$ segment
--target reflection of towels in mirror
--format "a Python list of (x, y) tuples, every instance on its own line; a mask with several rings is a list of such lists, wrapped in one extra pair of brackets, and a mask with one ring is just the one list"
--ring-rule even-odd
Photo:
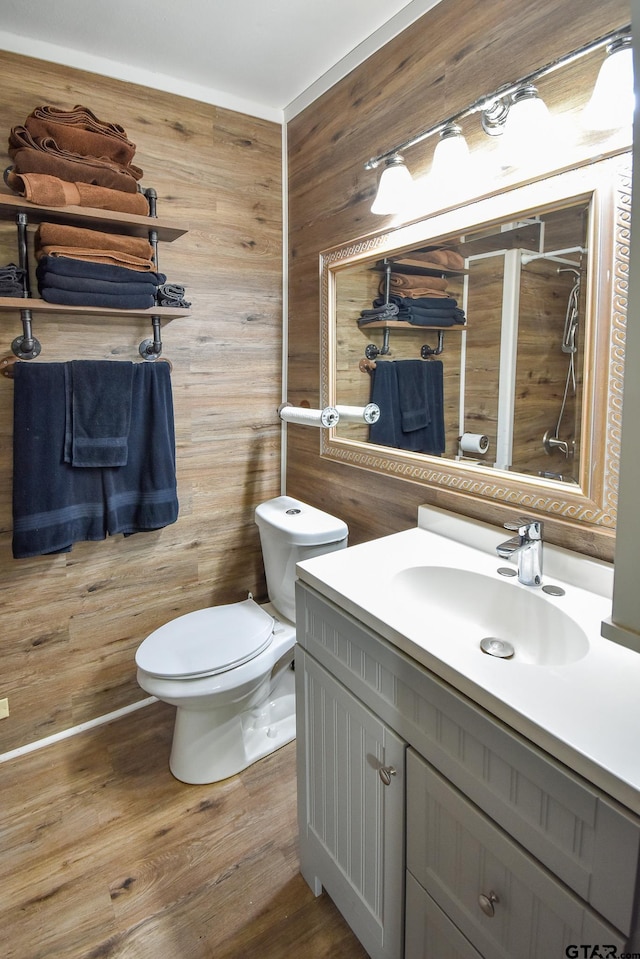
[[(410, 274), (394, 273), (392, 272), (389, 277), (389, 292), (410, 298), (425, 296), (447, 297), (448, 281), (444, 278)], [(386, 296), (386, 278), (382, 278), (379, 285), (379, 292), (381, 296)]]
[(380, 416), (378, 422), (370, 426), (369, 441), (374, 444), (441, 456), (445, 449), (443, 385), (443, 363), (437, 360), (401, 360), (378, 362), (372, 373), (371, 390), (371, 401), (380, 407)]

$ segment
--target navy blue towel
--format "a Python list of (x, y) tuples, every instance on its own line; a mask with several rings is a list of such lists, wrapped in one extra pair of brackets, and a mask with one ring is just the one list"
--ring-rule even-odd
[(138, 310), (149, 309), (155, 305), (155, 296), (151, 289), (149, 293), (129, 295), (126, 285), (121, 288), (121, 292), (116, 294), (102, 293), (95, 293), (84, 290), (80, 291), (72, 291), (49, 287), (39, 287), (39, 292), (43, 300), (52, 303), (73, 306), (99, 307), (117, 310)]
[(109, 361), (72, 361), (65, 365), (66, 421), (64, 460), (76, 467), (101, 467), (126, 465), (128, 456), (128, 443), (131, 415), (133, 363)]
[(398, 438), (401, 433), (400, 412), (396, 371), (396, 364), (391, 361), (378, 361), (371, 373), (371, 386), (370, 401), (379, 407), (380, 413), (378, 420), (369, 426), (369, 441), (378, 445), (392, 447), (398, 447)]
[(369, 441), (374, 444), (440, 456), (445, 450), (445, 439), (443, 377), (443, 363), (437, 360), (417, 361), (379, 361), (372, 373), (371, 400), (380, 407), (380, 415), (378, 422), (370, 426)]
[(66, 415), (65, 363), (16, 363), (14, 374), (13, 554), (17, 558), (69, 551), (75, 542), (103, 540), (108, 535), (133, 533), (161, 528), (175, 522), (178, 516), (173, 408), (169, 366), (161, 361), (133, 364), (131, 413), (127, 464), (116, 467), (78, 468), (64, 462)]
[(428, 428), (431, 418), (428, 396), (426, 365), (423, 360), (417, 360), (403, 360), (395, 362), (398, 388), (398, 399), (400, 414), (400, 421), (402, 433), (409, 433)]
[(155, 287), (166, 282), (166, 275), (162, 273), (149, 271), (145, 272), (113, 264), (95, 263), (91, 261), (85, 261), (68, 256), (60, 256), (44, 255), (37, 261), (36, 276), (46, 273), (120, 283), (147, 283)]
[[(106, 293), (112, 295), (120, 295), (124, 293), (128, 296), (147, 295), (154, 295), (159, 289), (157, 285), (145, 282), (138, 282), (132, 281), (124, 284), (120, 281), (102, 280), (72, 276), (45, 271), (37, 271), (38, 289), (57, 289), (78, 292)], [(139, 272), (136, 276), (142, 276)]]

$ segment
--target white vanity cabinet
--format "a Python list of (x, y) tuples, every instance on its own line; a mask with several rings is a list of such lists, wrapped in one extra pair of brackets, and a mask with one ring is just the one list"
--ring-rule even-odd
[(373, 959), (544, 959), (585, 954), (585, 947), (599, 946), (603, 955), (617, 956), (638, 945), (636, 907), (637, 870), (640, 857), (640, 822), (636, 816), (438, 678), (430, 671), (303, 582), (297, 582), (297, 667), (300, 849), (303, 876), (318, 895), (324, 886)]

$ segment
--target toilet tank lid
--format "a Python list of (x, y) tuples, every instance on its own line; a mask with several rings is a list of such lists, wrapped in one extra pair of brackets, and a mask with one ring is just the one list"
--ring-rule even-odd
[(268, 647), (273, 637), (274, 618), (252, 600), (201, 609), (176, 618), (151, 633), (139, 646), (135, 656), (137, 666), (150, 675), (160, 678), (184, 679), (215, 675), (227, 671), (252, 659)]
[(346, 523), (336, 517), (289, 496), (283, 495), (260, 504), (255, 511), (256, 525), (274, 528), (283, 532), (287, 541), (295, 545), (327, 544), (342, 541), (348, 537), (348, 528)]

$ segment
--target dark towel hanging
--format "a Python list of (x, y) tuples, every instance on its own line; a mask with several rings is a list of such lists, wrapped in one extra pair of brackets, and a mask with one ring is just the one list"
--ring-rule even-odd
[(70, 551), (74, 542), (99, 540), (118, 533), (126, 535), (161, 528), (175, 522), (178, 516), (173, 406), (169, 365), (160, 361), (132, 364), (131, 406), (126, 465), (106, 467), (75, 467), (64, 461), (66, 426), (65, 363), (17, 363), (14, 372), (13, 556), (19, 558)]
[(445, 450), (444, 400), (443, 387), (443, 363), (438, 360), (379, 361), (372, 373), (370, 400), (380, 407), (380, 415), (378, 422), (370, 426), (369, 441), (374, 444), (434, 455), (442, 455)]

